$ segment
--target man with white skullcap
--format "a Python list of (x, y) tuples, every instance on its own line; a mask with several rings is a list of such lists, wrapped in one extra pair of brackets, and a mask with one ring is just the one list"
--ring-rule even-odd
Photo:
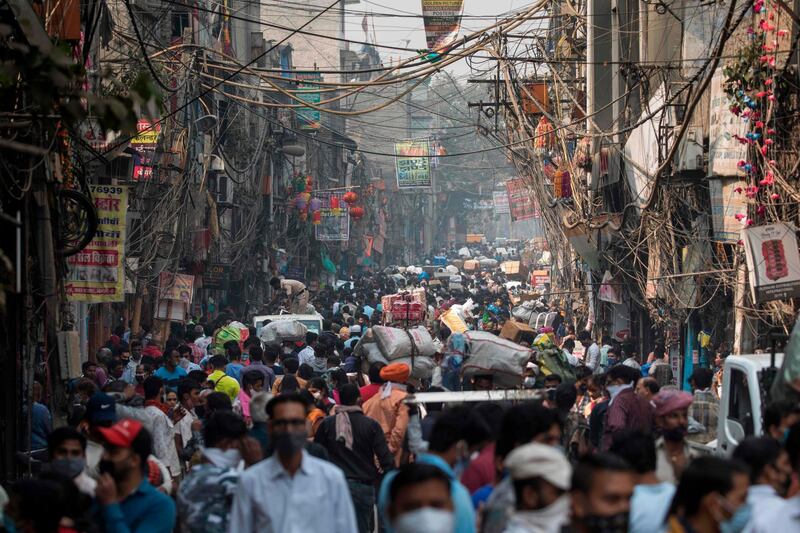
[(563, 452), (553, 446), (537, 443), (531, 443), (516, 448), (506, 457), (505, 465), (513, 481), (516, 498), (516, 509), (504, 533), (558, 533), (564, 525), (569, 522), (569, 498), (570, 480), (572, 469)]

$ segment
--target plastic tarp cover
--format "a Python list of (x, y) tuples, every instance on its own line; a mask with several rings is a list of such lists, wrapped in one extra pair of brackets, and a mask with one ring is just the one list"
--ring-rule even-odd
[(305, 340), (307, 330), (306, 326), (299, 322), (292, 320), (278, 320), (265, 325), (260, 332), (260, 340), (266, 344), (274, 344), (286, 341), (298, 341)]
[(492, 374), (494, 378), (494, 384), (496, 388), (509, 388), (518, 386), (522, 384), (524, 370), (527, 363), (533, 354), (532, 350), (499, 337), (489, 332), (477, 331), (468, 331), (463, 334), (466, 340), (467, 347), (462, 368), (463, 375), (469, 377), (479, 374)]

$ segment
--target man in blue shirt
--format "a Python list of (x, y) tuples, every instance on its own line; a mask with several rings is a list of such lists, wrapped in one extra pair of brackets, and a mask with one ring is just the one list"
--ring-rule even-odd
[(177, 386), (181, 379), (187, 377), (187, 373), (183, 368), (179, 366), (180, 359), (180, 355), (177, 348), (172, 348), (163, 356), (164, 364), (153, 374), (157, 377), (163, 380), (165, 386), (168, 390), (177, 392)]
[(107, 428), (101, 427), (97, 429), (104, 438), (104, 450), (99, 467), (100, 473), (95, 492), (95, 500), (92, 507), (92, 517), (105, 533), (171, 533), (175, 523), (175, 506), (171, 498), (160, 492), (148, 482), (146, 473), (147, 469), (147, 459), (151, 452), (152, 442), (150, 435), (139, 421), (128, 419), (123, 420)]
[(242, 357), (240, 347), (236, 341), (227, 341), (224, 346), (229, 363), (225, 367), (225, 374), (237, 380), (241, 386), (242, 383), (241, 374), (243, 369), (245, 368), (241, 361)]
[(630, 504), (629, 533), (659, 533), (665, 531), (667, 526), (666, 517), (675, 492), (675, 485), (667, 482), (660, 482), (656, 476), (656, 447), (652, 434), (633, 430), (619, 432), (613, 436), (609, 451), (627, 461), (633, 470), (636, 478), (636, 483)]
[[(453, 409), (443, 413), (437, 420), (431, 433), (431, 437), (428, 443), (428, 453), (419, 454), (416, 462), (435, 466), (442, 470), (450, 479), (451, 496), (455, 515), (455, 526), (454, 533), (474, 533), (476, 529), (476, 516), (469, 491), (460, 483), (454, 469), (457, 465), (463, 466), (470, 456), (470, 447), (466, 437), (471, 433), (477, 435), (481, 433), (475, 426), (483, 422), (462, 409)], [(389, 472), (385, 475), (381, 484), (378, 499), (378, 507), (381, 519), (387, 532), (391, 533), (388, 513), (389, 497), (393, 480), (397, 474), (397, 470)], [(487, 436), (489, 432), (488, 428), (484, 428)]]

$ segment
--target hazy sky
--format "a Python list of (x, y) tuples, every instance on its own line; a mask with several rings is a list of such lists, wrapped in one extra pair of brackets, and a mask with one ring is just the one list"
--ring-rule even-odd
[[(421, 49), (426, 47), (420, 0), (360, 0), (360, 3), (346, 6), (354, 13), (347, 16), (346, 25), (346, 38), (361, 41), (366, 40), (362, 25), (364, 13), (372, 13), (368, 17), (370, 34), (369, 41), (373, 41), (372, 31), (373, 25), (377, 44)], [(533, 0), (465, 0), (464, 14), (461, 35), (479, 30), (495, 22), (497, 17), (507, 12), (531, 4)], [(453, 65), (452, 72), (460, 77), (468, 75), (469, 69), (465, 61), (461, 60)], [(381, 54), (385, 62), (391, 56), (396, 58), (406, 54), (400, 51), (382, 49)], [(418, 18), (391, 17), (386, 14), (418, 15)]]

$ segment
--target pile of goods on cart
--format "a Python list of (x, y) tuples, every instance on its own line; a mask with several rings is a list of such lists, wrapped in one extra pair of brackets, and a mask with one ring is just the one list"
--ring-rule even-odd
[(382, 316), (383, 326), (407, 327), (423, 323), (426, 317), (427, 306), (426, 299), (426, 292), (424, 288), (416, 288), (410, 291), (403, 291), (394, 294), (383, 296), (381, 302), (383, 311)]

